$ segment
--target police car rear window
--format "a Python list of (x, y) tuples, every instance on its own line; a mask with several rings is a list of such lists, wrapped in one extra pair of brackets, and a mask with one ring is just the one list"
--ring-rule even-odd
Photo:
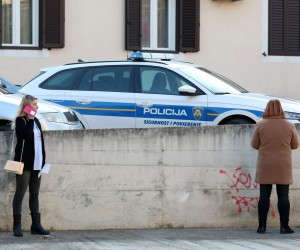
[(40, 85), (40, 87), (44, 89), (57, 90), (71, 90), (77, 78), (79, 71), (76, 67), (75, 69), (61, 71), (49, 78)]

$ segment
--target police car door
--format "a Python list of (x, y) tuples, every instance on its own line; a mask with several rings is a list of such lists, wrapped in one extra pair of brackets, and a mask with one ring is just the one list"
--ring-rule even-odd
[(133, 66), (107, 65), (103, 66), (87, 67), (82, 76), (76, 88), (72, 92), (72, 98), (74, 102), (75, 108), (83, 117), (88, 128), (92, 129), (101, 128), (135, 128), (135, 108), (133, 88), (132, 74)]
[(179, 87), (193, 84), (176, 73), (163, 67), (145, 66), (139, 66), (137, 72), (137, 80), (136, 84), (137, 92), (135, 96), (136, 106), (137, 128), (158, 127), (182, 127), (191, 126), (196, 127), (206, 125), (206, 117), (203, 113), (207, 106), (207, 96), (200, 89), (197, 95), (180, 95), (178, 89)]

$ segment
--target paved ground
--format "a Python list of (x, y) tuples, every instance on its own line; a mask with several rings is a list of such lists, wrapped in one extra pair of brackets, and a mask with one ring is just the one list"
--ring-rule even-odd
[(274, 228), (268, 229), (268, 233), (261, 235), (256, 233), (256, 229), (252, 228), (242, 229), (216, 228), (218, 229), (173, 229), (139, 230), (113, 230), (91, 231), (63, 231), (51, 232), (51, 237), (45, 237), (32, 235), (28, 232), (24, 232), (24, 237), (20, 238), (14, 237), (11, 232), (0, 232), (0, 250), (5, 249), (13, 250), (16, 249), (35, 249), (39, 250), (48, 249), (58, 250), (67, 249), (87, 249), (128, 250), (151, 249), (159, 250), (164, 249), (184, 249), (188, 250), (197, 249), (212, 249), (216, 250), (220, 249), (239, 250), (247, 249), (268, 250), (280, 249), (289, 250), (300, 249), (300, 228), (296, 228), (294, 234), (288, 235), (281, 235), (278, 228)]

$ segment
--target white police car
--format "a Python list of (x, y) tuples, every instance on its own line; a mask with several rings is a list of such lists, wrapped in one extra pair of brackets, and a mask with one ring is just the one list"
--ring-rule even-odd
[[(43, 69), (41, 73), (23, 87), (19, 92), (29, 94), (72, 108), (82, 115), (85, 128), (130, 128), (198, 126), (232, 124), (252, 124), (257, 122), (261, 117), (268, 100), (274, 97), (249, 92), (230, 80), (209, 70), (194, 64), (171, 61), (163, 54), (158, 54), (164, 57), (162, 61), (146, 60), (144, 54), (136, 51), (129, 60), (123, 61), (81, 62)], [(300, 103), (296, 101), (280, 99), (287, 116), (292, 122), (298, 123), (300, 118)], [(149, 57), (153, 55), (148, 52)]]

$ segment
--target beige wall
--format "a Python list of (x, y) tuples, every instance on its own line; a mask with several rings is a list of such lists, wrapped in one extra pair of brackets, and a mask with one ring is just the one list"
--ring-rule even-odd
[[(40, 209), (44, 226), (56, 230), (75, 230), (131, 228), (226, 227), (255, 227), (257, 223), (257, 205), (259, 192), (258, 185), (254, 183), (255, 165), (257, 152), (249, 147), (249, 143), (253, 129), (253, 125), (238, 125), (236, 126), (225, 126), (190, 128), (138, 129), (90, 130), (80, 131), (57, 131), (45, 132), (45, 141), (47, 156), (47, 162), (52, 164), (51, 172), (43, 177), (40, 198)], [(0, 168), (0, 230), (10, 230), (12, 226), (12, 201), (15, 185), (14, 176), (6, 173)], [(291, 210), (290, 225), (300, 226), (299, 208), (300, 204), (300, 153), (297, 149), (293, 152), (294, 168), (294, 183), (290, 189)], [(3, 166), (8, 156), (12, 132), (0, 132), (0, 164)], [(268, 226), (279, 226), (279, 219), (275, 191), (273, 190)], [(24, 229), (30, 229), (30, 219), (27, 193), (23, 204), (22, 221)]]
[[(176, 56), (177, 59), (189, 61), (203, 65), (224, 75), (238, 82), (250, 91), (300, 99), (300, 93), (298, 85), (298, 74), (300, 67), (300, 57), (280, 57), (262, 56), (262, 52), (267, 52), (267, 17), (268, 0), (254, 0), (248, 1), (244, 0), (233, 2), (229, 0), (214, 1), (210, 0), (201, 0), (200, 31), (200, 53), (181, 53)], [(38, 51), (0, 50), (0, 75), (13, 82), (23, 84), (37, 74), (40, 68), (64, 63), (75, 62), (79, 58), (86, 60), (103, 60), (126, 59), (129, 52), (124, 50), (125, 33), (124, 14), (125, 0), (108, 1), (104, 0), (87, 0), (83, 5), (81, 0), (66, 0), (66, 45), (64, 49), (57, 49)]]

